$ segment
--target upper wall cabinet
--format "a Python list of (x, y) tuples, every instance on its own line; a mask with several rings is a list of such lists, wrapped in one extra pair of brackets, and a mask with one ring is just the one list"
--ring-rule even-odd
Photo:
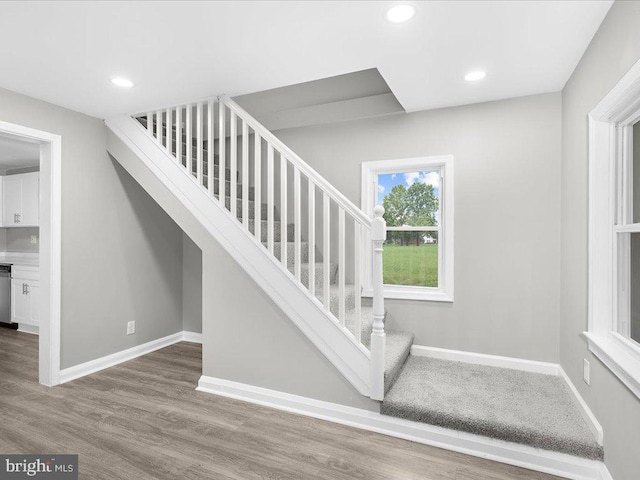
[(39, 172), (21, 174), (9, 175), (2, 178), (3, 222), (2, 226), (7, 227), (33, 227), (39, 225)]

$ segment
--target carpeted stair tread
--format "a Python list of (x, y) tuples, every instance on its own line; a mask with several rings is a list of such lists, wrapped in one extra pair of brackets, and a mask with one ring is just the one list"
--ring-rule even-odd
[[(219, 183), (217, 178), (214, 178), (213, 184), (214, 196), (219, 199)], [(241, 183), (237, 183), (236, 186), (237, 188), (236, 193), (238, 199), (242, 198), (243, 192), (243, 188)], [(225, 194), (228, 198), (230, 196), (231, 182), (227, 180), (225, 183)], [(254, 187), (250, 186), (248, 190), (249, 194), (249, 200), (254, 201), (255, 199), (255, 191)], [(205, 174), (204, 179), (202, 183), (207, 184), (207, 179)]]
[[(241, 199), (236, 199), (236, 216), (241, 220), (243, 213), (243, 203)], [(255, 202), (250, 200), (248, 202), (248, 214), (249, 218), (255, 218)], [(268, 205), (262, 202), (261, 207), (261, 218), (267, 218), (268, 212)], [(226, 195), (225, 200), (225, 208), (230, 211), (231, 205), (231, 197)], [(278, 211), (274, 206), (274, 221), (279, 221), (279, 215)], [(214, 195), (215, 198), (219, 198), (218, 195)]]
[(385, 359), (385, 371), (384, 378), (385, 392), (388, 392), (394, 384), (399, 376), (406, 361), (410, 354), (410, 350), (413, 343), (414, 337), (412, 333), (400, 331), (386, 330), (386, 336)]
[[(339, 317), (339, 295), (340, 287), (336, 284), (329, 285), (330, 309), (334, 316)], [(345, 322), (346, 320), (346, 311), (353, 310), (355, 307), (355, 287), (351, 284), (345, 284)], [(315, 295), (323, 304), (324, 301), (324, 287), (323, 285), (316, 288)]]
[[(322, 286), (324, 281), (324, 264), (321, 262), (317, 262), (314, 267), (315, 273), (315, 287), (318, 288)], [(309, 272), (311, 268), (310, 263), (301, 263), (301, 275), (300, 280), (303, 285), (308, 288), (309, 286)], [(330, 270), (329, 283), (335, 283), (337, 279), (338, 264), (330, 263)], [(295, 275), (295, 269), (293, 264), (288, 267), (288, 268), (291, 273)]]
[[(263, 243), (268, 241), (268, 222), (265, 220), (261, 220), (261, 240)], [(280, 242), (281, 238), (281, 221), (274, 221), (274, 242)], [(294, 241), (294, 223), (287, 224), (287, 241), (292, 242)], [(255, 234), (255, 219), (249, 219), (248, 224), (249, 231), (253, 234)]]
[[(295, 250), (295, 242), (286, 242), (287, 250), (287, 268), (289, 269), (293, 266)], [(309, 248), (308, 242), (300, 242), (301, 252), (301, 262), (304, 263), (308, 262)], [(281, 250), (282, 242), (274, 242), (274, 255), (279, 261), (281, 258)], [(265, 248), (268, 249), (268, 242), (262, 242)]]
[(538, 448), (599, 460), (603, 459), (603, 449), (597, 442), (577, 407), (561, 377), (479, 365), (421, 357), (410, 356), (397, 380), (381, 404), (381, 413), (392, 416), (527, 445)]

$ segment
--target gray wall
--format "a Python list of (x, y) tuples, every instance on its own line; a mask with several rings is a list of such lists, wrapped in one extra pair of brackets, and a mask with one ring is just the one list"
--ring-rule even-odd
[(202, 251), (198, 247), (187, 235), (183, 233), (183, 272), (182, 276), (183, 280), (183, 330), (191, 332), (202, 333)]
[[(182, 330), (182, 231), (118, 164), (113, 162), (106, 152), (106, 128), (101, 120), (84, 115), (9, 91), (0, 89), (0, 119), (6, 121), (62, 135), (62, 286), (61, 367), (65, 368), (165, 336)], [(131, 320), (136, 320), (136, 334), (126, 336), (126, 323)]]
[(212, 297), (216, 313), (205, 316), (204, 331), (203, 374), (247, 384), (331, 402), (374, 410), (379, 408), (376, 403), (359, 394), (256, 284), (220, 246), (216, 244), (204, 254), (205, 279), (203, 288), (207, 292), (213, 292)]
[(391, 116), (329, 125), (276, 131), (276, 135), (355, 203), (360, 204), (361, 162), (444, 154), (455, 155), (455, 300), (452, 304), (420, 301), (388, 300), (386, 304), (398, 326), (416, 333), (416, 344), (553, 362), (558, 361), (560, 219), (559, 214), (560, 186), (560, 93), (555, 93), (446, 109)]
[(182, 229), (195, 245), (186, 244), (188, 250), (200, 249), (202, 258), (202, 302), (203, 358), (203, 374), (211, 376), (346, 405), (372, 409), (377, 409), (377, 404), (360, 395), (266, 295), (244, 271), (206, 231), (175, 197), (113, 133), (107, 132), (107, 149), (121, 163)]
[[(604, 429), (605, 462), (615, 480), (632, 480), (638, 478), (640, 451), (640, 401), (608, 369), (589, 353), (581, 333), (587, 329), (587, 279), (588, 139), (587, 115), (640, 57), (640, 2), (615, 2), (563, 91), (562, 123), (562, 235), (560, 353), (561, 364), (598, 418)], [(587, 358), (591, 363), (591, 387), (582, 381), (582, 358)]]

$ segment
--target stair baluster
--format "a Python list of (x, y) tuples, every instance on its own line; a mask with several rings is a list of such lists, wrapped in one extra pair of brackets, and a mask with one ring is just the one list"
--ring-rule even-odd
[(203, 186), (203, 106), (202, 102), (198, 102), (196, 109), (196, 137), (197, 141), (196, 160), (196, 177), (199, 185)]
[(361, 224), (354, 220), (354, 281), (355, 303), (355, 315), (354, 334), (358, 343), (362, 343), (362, 334), (361, 329), (362, 329), (361, 306), (361, 292), (362, 288), (361, 277), (362, 265), (360, 249), (361, 249)]
[(323, 303), (326, 309), (330, 309), (330, 303), (331, 299), (330, 290), (330, 254), (331, 250), (330, 245), (330, 196), (325, 192), (323, 192), (323, 240), (322, 244), (323, 264)]
[(301, 192), (300, 194), (301, 187), (300, 172), (297, 166), (294, 165), (293, 175), (294, 174), (293, 182), (294, 180), (294, 275), (299, 283), (301, 279), (301, 231), (302, 227), (301, 216)]
[(274, 170), (274, 149), (272, 145), (268, 143), (267, 168), (267, 206), (268, 234), (267, 238), (268, 242), (268, 251), (272, 256), (274, 253), (274, 203), (275, 199)]
[(241, 191), (242, 199), (242, 217), (243, 226), (248, 230), (249, 218), (249, 146), (249, 132), (247, 123), (243, 120), (241, 120), (242, 124), (242, 187)]
[(193, 144), (191, 139), (193, 138), (192, 125), (192, 105), (187, 105), (186, 110), (185, 124), (186, 132), (185, 130), (186, 140), (186, 165), (187, 171), (191, 176), (193, 171), (192, 165), (193, 159)]
[(282, 153), (280, 155), (280, 179), (279, 183), (280, 195), (280, 228), (281, 250), (280, 254), (281, 256), (281, 263), (286, 269), (288, 265), (288, 252), (286, 240), (287, 238), (288, 218), (287, 205), (287, 167), (288, 161)]
[(226, 189), (226, 151), (225, 153), (226, 146), (225, 137), (226, 139), (225, 126), (225, 119), (226, 109), (223, 103), (219, 103), (219, 135), (218, 140), (219, 178), (219, 187), (218, 191), (219, 195), (220, 205), (225, 209)]
[(182, 148), (182, 122), (183, 124), (182, 108), (179, 106), (176, 110), (176, 116), (175, 114), (176, 122), (176, 159), (178, 164), (182, 164), (183, 149)]
[(309, 245), (308, 262), (310, 266), (308, 274), (309, 280), (309, 291), (312, 297), (316, 297), (316, 290), (315, 286), (316, 282), (315, 275), (315, 268), (311, 268), (315, 265), (316, 260), (315, 255), (315, 248), (313, 247), (316, 243), (316, 214), (315, 201), (316, 197), (315, 186), (311, 178), (308, 178), (308, 239)]
[(262, 201), (262, 196), (261, 192), (262, 188), (262, 137), (254, 130), (255, 141), (254, 156), (254, 205), (261, 207), (259, 208), (254, 208), (254, 232), (255, 238), (261, 241), (262, 237), (262, 207), (261, 209)]
[[(229, 163), (230, 175), (230, 205), (229, 209), (233, 214), (237, 216), (237, 182), (236, 178), (237, 170), (237, 148), (238, 144), (237, 125), (237, 115), (232, 111), (230, 115), (230, 133), (229, 137), (230, 145), (230, 159)], [(221, 172), (219, 173), (226, 178), (226, 172)]]

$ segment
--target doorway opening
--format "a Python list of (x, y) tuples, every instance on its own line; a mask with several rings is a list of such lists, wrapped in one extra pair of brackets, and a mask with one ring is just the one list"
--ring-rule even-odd
[[(36, 183), (35, 165), (24, 165), (22, 169), (17, 165), (10, 171), (15, 175), (8, 175), (7, 190), (2, 191), (1, 199), (7, 194), (7, 208), (2, 208), (2, 225), (14, 229), (31, 228), (27, 238), (31, 243), (34, 234), (39, 245), (37, 259), (31, 266), (37, 265), (37, 269), (29, 268), (28, 256), (22, 256), (22, 278), (11, 278), (11, 316), (23, 323), (22, 330), (39, 335), (38, 376), (40, 384), (51, 386), (59, 384), (60, 362), (61, 276), (61, 136), (7, 122), (0, 121), (0, 141), (28, 150), (32, 148), (37, 150), (39, 171)], [(22, 230), (18, 242), (25, 235)], [(8, 256), (5, 263), (12, 264)], [(19, 304), (19, 312), (14, 311)]]

